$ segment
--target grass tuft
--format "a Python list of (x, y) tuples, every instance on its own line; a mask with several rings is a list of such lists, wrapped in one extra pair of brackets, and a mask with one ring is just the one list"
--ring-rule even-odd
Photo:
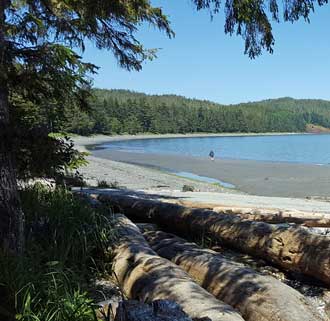
[(97, 183), (97, 187), (100, 188), (106, 188), (117, 189), (121, 189), (121, 187), (117, 181), (113, 181), (109, 183), (107, 181), (103, 180), (99, 180)]

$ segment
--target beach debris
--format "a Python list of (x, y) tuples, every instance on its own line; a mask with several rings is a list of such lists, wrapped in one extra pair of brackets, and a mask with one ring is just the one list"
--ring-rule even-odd
[(201, 248), (195, 244), (187, 241), (172, 234), (165, 233), (160, 231), (148, 230), (142, 233), (154, 251), (158, 254), (176, 264), (186, 271), (194, 280), (216, 297), (237, 309), (246, 321), (267, 321), (271, 320), (284, 321), (300, 321), (327, 320), (307, 301), (303, 295), (291, 287), (268, 275), (263, 275), (253, 270), (235, 262), (227, 259), (218, 253), (211, 250)]
[[(325, 213), (309, 213), (298, 211), (285, 211), (274, 209), (263, 209), (245, 208), (222, 206), (217, 206), (212, 209), (217, 213), (230, 214), (237, 215), (243, 219), (251, 220), (256, 221), (260, 221), (272, 224), (291, 223), (297, 224), (308, 227), (330, 227), (330, 219), (326, 217)], [(202, 208), (202, 205), (199, 207)]]
[(141, 199), (134, 197), (119, 195), (101, 195), (100, 200), (109, 202), (120, 207), (124, 214), (138, 221), (150, 222), (159, 225), (162, 229), (182, 236), (187, 235), (198, 237), (208, 237), (240, 251), (266, 260), (287, 270), (294, 271), (310, 276), (330, 285), (330, 237), (312, 234), (306, 229), (297, 226), (292, 226), (288, 224), (276, 225), (248, 220), (244, 220), (238, 216), (218, 213), (208, 210), (188, 208), (175, 204), (166, 203), (154, 200)]
[(114, 258), (113, 263), (113, 272), (124, 294), (131, 299), (136, 299), (143, 302), (150, 302), (161, 299), (171, 300), (177, 303), (190, 318), (208, 318), (209, 321), (243, 321), (243, 319), (235, 309), (221, 301), (217, 299), (196, 283), (179, 267), (173, 263), (159, 256), (152, 250), (136, 225), (134, 224), (123, 215), (115, 215), (115, 224), (118, 237), (118, 241), (114, 244), (113, 249)]

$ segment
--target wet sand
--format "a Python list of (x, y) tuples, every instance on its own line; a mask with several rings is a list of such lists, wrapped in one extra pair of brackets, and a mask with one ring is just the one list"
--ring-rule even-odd
[[(105, 167), (113, 167), (112, 161), (117, 161), (116, 166), (125, 163), (139, 165), (131, 168), (120, 168), (120, 174), (125, 176), (129, 182), (133, 170), (134, 175), (138, 177), (140, 188), (149, 188), (154, 186), (144, 186), (142, 176), (148, 173), (154, 180), (159, 178), (159, 171), (148, 171), (142, 170), (141, 166), (148, 167), (164, 171), (175, 172), (187, 172), (220, 180), (235, 185), (236, 189), (249, 194), (265, 196), (290, 197), (302, 198), (315, 197), (330, 200), (330, 165), (320, 166), (316, 165), (285, 163), (266, 162), (245, 160), (233, 160), (217, 159), (213, 162), (206, 158), (202, 158), (174, 155), (160, 155), (152, 154), (132, 153), (116, 151), (111, 151), (102, 149), (92, 151), (93, 162), (91, 164), (94, 172), (104, 174)], [(189, 134), (189, 135), (133, 135), (110, 136), (99, 135), (90, 137), (77, 136), (73, 137), (75, 144), (78, 149), (82, 150), (86, 147), (112, 141), (138, 139), (180, 137), (213, 136), (234, 136), (242, 134)], [(174, 184), (167, 184), (172, 188), (182, 183), (181, 181)], [(163, 175), (162, 180), (166, 181), (170, 176)], [(103, 160), (109, 163), (99, 164)], [(137, 187), (133, 184), (133, 188)], [(243, 134), (245, 136), (250, 134)]]
[(290, 197), (296, 197), (300, 198), (311, 197), (330, 197), (330, 165), (323, 166), (303, 164), (279, 163), (265, 162), (245, 160), (228, 160), (216, 159), (214, 162), (207, 158), (202, 158), (174, 155), (165, 155), (149, 154), (114, 151), (101, 149), (93, 151), (93, 156), (143, 166), (151, 167), (172, 172), (190, 172), (199, 175), (217, 179), (235, 185), (237, 189), (249, 194), (265, 196)]

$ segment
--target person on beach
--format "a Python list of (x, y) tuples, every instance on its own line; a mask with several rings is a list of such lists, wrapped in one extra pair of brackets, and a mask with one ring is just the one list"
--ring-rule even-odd
[(209, 154), (210, 159), (213, 161), (214, 161), (214, 157), (215, 155), (213, 150), (211, 150)]

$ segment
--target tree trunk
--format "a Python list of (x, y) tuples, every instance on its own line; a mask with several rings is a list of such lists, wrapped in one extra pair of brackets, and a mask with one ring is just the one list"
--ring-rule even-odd
[(227, 206), (201, 202), (183, 200), (181, 199), (176, 199), (172, 200), (166, 200), (166, 202), (192, 208), (196, 208), (200, 209), (209, 210), (222, 214), (235, 215), (243, 219), (263, 222), (272, 224), (293, 223), (308, 227), (316, 227), (325, 228), (330, 227), (330, 218), (327, 218), (328, 213), (316, 212), (306, 212), (294, 210), (282, 210), (269, 208), (251, 207)]
[(328, 319), (322, 317), (314, 307), (305, 298), (302, 294), (271, 276), (263, 275), (256, 272), (252, 269), (241, 265), (225, 258), (220, 254), (216, 252), (198, 247), (196, 244), (188, 242), (171, 234), (166, 233), (159, 231), (147, 231), (143, 234), (153, 250), (160, 256), (172, 261), (188, 273), (194, 280), (220, 300), (221, 300), (237, 309), (246, 321), (267, 321), (271, 320), (284, 321), (318, 321)]
[(14, 254), (20, 254), (23, 250), (24, 230), (24, 216), (20, 205), (20, 201), (17, 189), (16, 175), (13, 164), (12, 151), (14, 147), (11, 142), (12, 138), (10, 132), (9, 102), (8, 101), (9, 93), (7, 85), (7, 67), (9, 62), (7, 50), (7, 44), (5, 36), (5, 8), (9, 5), (9, 1), (0, 0), (0, 244), (2, 249), (7, 252)]
[(211, 211), (190, 208), (168, 203), (120, 195), (103, 195), (99, 197), (101, 201), (108, 201), (126, 215), (138, 221), (155, 223), (165, 230), (179, 235), (200, 238), (209, 237), (214, 240), (245, 253), (262, 258), (285, 269), (302, 273), (320, 280), (330, 286), (330, 237), (315, 235), (299, 227), (293, 226), (281, 226), (259, 222), (244, 220), (237, 216), (222, 214)]
[(158, 256), (150, 247), (135, 224), (128, 220), (125, 216), (119, 214), (115, 216), (117, 241), (113, 246), (113, 263), (112, 270), (124, 294), (131, 299), (137, 299), (143, 302), (151, 302), (155, 300), (170, 300), (175, 302), (192, 318), (204, 318), (208, 317), (210, 321), (244, 321), (242, 317), (230, 306), (217, 299), (197, 284), (179, 267), (167, 260)]

